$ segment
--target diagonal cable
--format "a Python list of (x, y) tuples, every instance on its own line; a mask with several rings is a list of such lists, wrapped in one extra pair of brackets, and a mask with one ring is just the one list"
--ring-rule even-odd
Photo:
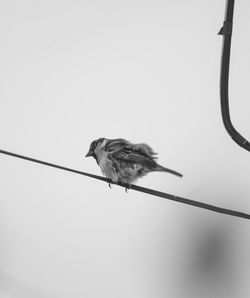
[[(162, 192), (147, 188), (135, 185), (130, 185), (130, 189), (163, 198), (171, 200), (201, 208), (209, 210), (215, 212), (229, 215), (246, 219), (250, 219), (250, 214), (245, 213), (233, 210), (220, 207), (189, 199)], [(44, 161), (21, 155), (11, 152), (3, 150), (0, 150), (0, 153), (6, 155), (30, 161), (36, 163), (43, 164), (43, 165), (78, 174), (96, 179), (107, 182), (110, 182), (110, 180), (104, 177), (84, 172), (70, 168), (51, 163)], [(113, 183), (115, 184), (124, 187), (121, 183)]]

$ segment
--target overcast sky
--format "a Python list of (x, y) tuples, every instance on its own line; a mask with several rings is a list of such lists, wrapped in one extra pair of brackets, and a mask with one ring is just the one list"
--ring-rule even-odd
[[(10, 151), (96, 174), (101, 173), (94, 159), (84, 157), (92, 140), (101, 137), (113, 138), (120, 137), (136, 142), (147, 142), (159, 155), (159, 163), (184, 174), (183, 179), (163, 173), (153, 173), (138, 181), (139, 185), (250, 214), (250, 164), (249, 153), (236, 145), (226, 133), (220, 116), (219, 78), (222, 37), (217, 35), (224, 19), (225, 1), (177, 0), (78, 1), (74, 0), (17, 1), (3, 1), (0, 5), (0, 102), (1, 149)], [(0, 160), (0, 240), (0, 297), (17, 298), (69, 298), (121, 298), (191, 298), (210, 297), (249, 298), (249, 274), (250, 227), (247, 220), (227, 216), (132, 191), (127, 192), (115, 185), (111, 190), (106, 183), (85, 177), (1, 155)], [(250, 139), (249, 102), (250, 52), (250, 3), (246, 0), (235, 2), (235, 15), (230, 74), (230, 105), (233, 123), (246, 139)]]

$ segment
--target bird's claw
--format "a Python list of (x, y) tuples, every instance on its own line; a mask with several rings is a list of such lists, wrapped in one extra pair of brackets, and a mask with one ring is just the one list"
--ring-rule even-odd
[(124, 186), (125, 188), (125, 192), (128, 193), (129, 188), (130, 190), (130, 185), (129, 184), (125, 184)]

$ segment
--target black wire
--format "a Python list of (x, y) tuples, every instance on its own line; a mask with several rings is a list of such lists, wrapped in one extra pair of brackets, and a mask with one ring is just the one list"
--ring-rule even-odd
[(231, 41), (233, 22), (234, 0), (228, 0), (226, 4), (226, 10), (224, 24), (219, 33), (221, 35), (223, 35), (223, 42), (221, 62), (220, 88), (221, 108), (222, 117), (224, 125), (227, 131), (234, 141), (240, 146), (246, 150), (250, 152), (250, 143), (236, 130), (231, 121), (229, 105), (228, 92), (229, 70), (230, 59)]
[[(245, 213), (233, 210), (223, 208), (212, 205), (197, 201), (192, 200), (166, 193), (161, 192), (143, 187), (135, 185), (130, 185), (130, 189), (141, 192), (156, 196), (167, 199), (194, 206), (216, 212), (229, 215), (243, 218), (250, 219), (250, 215)], [(18, 154), (3, 150), (0, 150), (0, 153), (22, 159), (41, 164), (51, 167), (57, 168), (66, 171), (71, 172), (89, 177), (103, 181), (110, 183), (109, 179), (96, 175), (91, 174), (73, 169), (40, 160)], [(123, 187), (125, 186), (119, 183), (113, 183)]]

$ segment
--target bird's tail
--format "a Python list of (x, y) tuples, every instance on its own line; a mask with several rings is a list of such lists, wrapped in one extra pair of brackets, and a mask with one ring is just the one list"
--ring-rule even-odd
[(155, 171), (166, 172), (167, 172), (180, 177), (183, 177), (183, 175), (175, 171), (164, 167), (160, 165), (157, 165), (157, 169), (156, 167)]

